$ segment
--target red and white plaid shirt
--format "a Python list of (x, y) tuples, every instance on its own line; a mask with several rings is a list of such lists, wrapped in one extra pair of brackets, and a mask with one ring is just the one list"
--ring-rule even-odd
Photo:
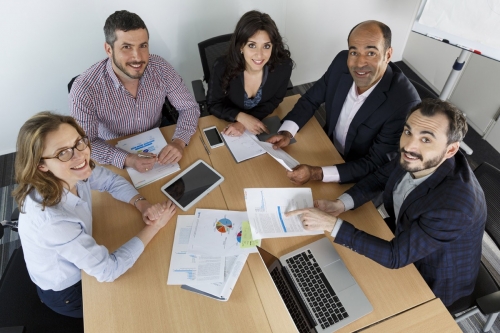
[(148, 64), (140, 80), (136, 98), (129, 93), (119, 80), (114, 72), (109, 58), (99, 62), (87, 70), (75, 80), (69, 95), (69, 107), (72, 115), (82, 127), (92, 143), (92, 150), (91, 157), (101, 164), (111, 164), (122, 169), (128, 153), (107, 143), (106, 140), (132, 134), (144, 132), (160, 125), (162, 116), (161, 111), (166, 97), (179, 113), (179, 117), (173, 139), (178, 138), (188, 144), (196, 129), (200, 113), (199, 106), (179, 75), (169, 63), (159, 56), (150, 54)]

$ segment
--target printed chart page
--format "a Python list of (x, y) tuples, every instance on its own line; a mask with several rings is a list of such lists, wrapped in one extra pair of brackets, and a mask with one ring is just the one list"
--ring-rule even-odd
[(194, 215), (178, 215), (171, 258), (167, 284), (171, 285), (194, 284), (211, 282), (221, 283), (226, 280), (224, 271), (225, 269), (225, 257), (201, 256), (194, 255), (187, 252), (192, 226), (196, 219)]
[(299, 236), (308, 235), (323, 234), (324, 232), (320, 230), (316, 231), (306, 231), (303, 227), (299, 215), (288, 217), (283, 216), (286, 212), (298, 209), (313, 207), (313, 202), (312, 193), (310, 188), (245, 188), (244, 193), (245, 199), (252, 235), (256, 239)]
[[(130, 138), (119, 141), (116, 146), (130, 153), (136, 154), (139, 153), (150, 153), (159, 154), (162, 149), (168, 145), (159, 128), (154, 128), (154, 129), (141, 133)], [(133, 183), (136, 188), (140, 188), (168, 175), (180, 170), (180, 167), (178, 163), (162, 165), (156, 163), (152, 170), (142, 173), (139, 172), (132, 168), (127, 167), (126, 169), (130, 176)]]
[(216, 256), (230, 256), (248, 253), (254, 253), (258, 251), (255, 246), (245, 248), (241, 247), (243, 228), (243, 222), (249, 220), (246, 212), (220, 210), (200, 209), (196, 209), (195, 215), (196, 219), (193, 224), (189, 244), (188, 252), (192, 254)]

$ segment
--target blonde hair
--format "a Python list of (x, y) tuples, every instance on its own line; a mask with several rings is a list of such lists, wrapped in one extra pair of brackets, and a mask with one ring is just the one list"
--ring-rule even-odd
[[(46, 136), (50, 133), (58, 130), (61, 124), (68, 124), (76, 129), (79, 135), (85, 136), (85, 133), (72, 117), (52, 113), (48, 111), (44, 111), (37, 114), (32, 117), (22, 126), (18, 135), (16, 146), (17, 150), (15, 162), (15, 178), (18, 185), (16, 189), (12, 193), (18, 205), (20, 211), (24, 213), (23, 208), (26, 196), (34, 189), (39, 193), (42, 198), (42, 209), (56, 205), (60, 202), (63, 194), (63, 184), (66, 182), (56, 177), (51, 171), (43, 172), (37, 167), (43, 162), (42, 155), (44, 148)], [(89, 164), (92, 169), (96, 166), (91, 159)]]

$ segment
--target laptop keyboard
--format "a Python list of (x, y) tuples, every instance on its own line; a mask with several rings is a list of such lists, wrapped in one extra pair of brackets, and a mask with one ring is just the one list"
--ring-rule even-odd
[(330, 284), (327, 280), (320, 267), (310, 250), (307, 250), (286, 260), (289, 269), (295, 278), (298, 285), (314, 313), (322, 328), (324, 329), (348, 317), (347, 313)]
[(311, 330), (310, 326), (301, 311), (295, 299), (284, 278), (279, 269), (273, 269), (271, 272), (271, 276), (286, 306), (294, 322), (297, 329), (300, 333), (309, 333)]

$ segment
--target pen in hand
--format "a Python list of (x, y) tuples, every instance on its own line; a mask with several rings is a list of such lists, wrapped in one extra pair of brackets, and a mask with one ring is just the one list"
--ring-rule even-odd
[(138, 157), (145, 158), (155, 158), (158, 156), (154, 155), (147, 155), (139, 153), (138, 154), (137, 153)]

